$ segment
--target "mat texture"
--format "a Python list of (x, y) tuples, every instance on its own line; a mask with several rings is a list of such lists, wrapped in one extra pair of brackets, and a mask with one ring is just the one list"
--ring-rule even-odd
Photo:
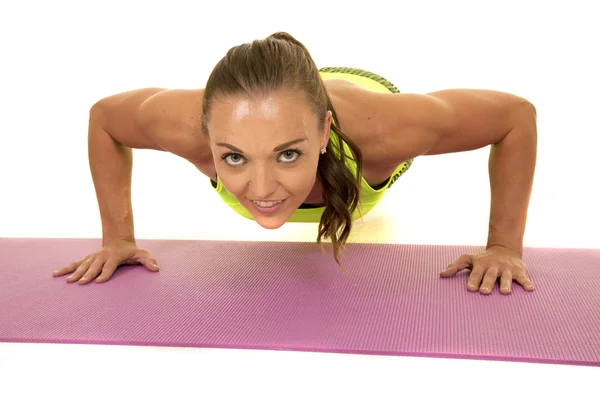
[(158, 259), (161, 272), (153, 273), (140, 266), (122, 266), (109, 282), (82, 286), (66, 283), (65, 277), (52, 278), (52, 271), (97, 249), (101, 241), (89, 239), (4, 239), (0, 240), (0, 341), (209, 347), (215, 348), (267, 349), (502, 360), (600, 366), (600, 250), (556, 249), (526, 249), (524, 257), (537, 290), (529, 294), (516, 284), (510, 296), (501, 295), (497, 288), (488, 296), (465, 290), (468, 271), (447, 279), (440, 279), (438, 273), (461, 254), (481, 250), (476, 247), (373, 244), (350, 244), (343, 260), (351, 276), (345, 274), (313, 243), (139, 240), (138, 244)]

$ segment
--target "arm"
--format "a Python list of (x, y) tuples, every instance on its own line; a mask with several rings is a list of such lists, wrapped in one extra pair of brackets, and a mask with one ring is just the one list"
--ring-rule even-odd
[(213, 164), (210, 149), (204, 137), (193, 134), (198, 124), (198, 115), (202, 108), (203, 90), (168, 90), (156, 88), (148, 88), (122, 93), (102, 99), (93, 106), (90, 112), (88, 140), (89, 163), (94, 183), (102, 221), (103, 245), (117, 238), (135, 241), (131, 195), (132, 149), (150, 149), (169, 152), (188, 160), (203, 171), (209, 171)]
[(88, 154), (90, 170), (95, 188), (102, 224), (102, 247), (118, 238), (135, 241), (131, 196), (132, 149), (118, 142), (107, 132), (102, 123), (102, 112), (96, 107), (91, 110), (88, 138)]
[(89, 164), (95, 188), (102, 221), (102, 248), (53, 272), (55, 277), (71, 274), (66, 281), (82, 284), (106, 282), (122, 262), (142, 264), (149, 270), (155, 272), (159, 270), (155, 260), (146, 250), (138, 248), (135, 239), (131, 198), (132, 148), (169, 151), (182, 156), (191, 155), (190, 161), (200, 168), (206, 168), (207, 159), (195, 158), (198, 154), (206, 157), (206, 147), (201, 140), (193, 139), (191, 127), (196, 127), (197, 113), (189, 111), (202, 102), (196, 97), (190, 102), (171, 91), (160, 89), (141, 89), (111, 96), (97, 102), (90, 110), (88, 137)]
[(467, 268), (471, 269), (467, 283), (467, 290), (489, 295), (500, 277), (500, 291), (504, 294), (511, 293), (513, 280), (517, 281), (526, 291), (534, 291), (534, 286), (527, 276), (525, 265), (522, 260), (523, 238), (536, 160), (537, 131), (535, 107), (525, 99), (506, 93), (487, 90), (460, 90), (456, 89), (431, 93), (427, 95), (403, 95), (382, 97), (379, 105), (384, 118), (388, 118), (384, 130), (379, 133), (378, 141), (384, 143), (387, 154), (383, 162), (399, 162), (418, 155), (427, 155), (472, 150), (491, 145), (489, 164), (491, 203), (488, 242), (485, 251), (479, 254), (464, 254), (439, 274), (444, 278), (450, 277)]
[(103, 99), (91, 107), (88, 132), (88, 154), (90, 170), (94, 184), (102, 222), (102, 228), (103, 246), (118, 238), (135, 241), (131, 194), (132, 156), (132, 148), (158, 148), (144, 134), (142, 128), (135, 118), (141, 105), (145, 101), (159, 90), (155, 89), (145, 89), (123, 93)]
[(493, 246), (503, 246), (522, 255), (524, 234), (530, 197), (532, 189), (537, 151), (536, 109), (531, 103), (522, 98), (506, 93), (482, 90), (476, 91), (454, 91), (450, 90), (430, 94), (435, 98), (440, 100), (449, 111), (445, 124), (447, 128), (431, 135), (431, 147), (424, 154), (436, 154), (474, 149), (491, 145), (488, 168), (490, 181), (491, 199), (488, 240), (486, 248)]
[(378, 134), (389, 153), (381, 161), (394, 166), (407, 159), (421, 155), (431, 155), (473, 150), (491, 145), (489, 164), (491, 199), (488, 246), (498, 245), (506, 247), (521, 254), (523, 237), (536, 160), (537, 131), (535, 107), (525, 99), (508, 93), (486, 90), (451, 89), (430, 93), (426, 95), (409, 94), (375, 95), (371, 103), (376, 104), (379, 110), (378, 120), (386, 122)]
[(536, 112), (534, 106), (529, 106), (515, 112), (511, 130), (499, 141), (492, 145), (489, 161), (489, 171), (491, 191), (491, 201), (489, 229), (487, 248), (497, 245), (516, 251), (522, 258), (523, 244), (523, 238), (526, 224), (527, 214), (532, 187), (536, 162), (537, 146)]

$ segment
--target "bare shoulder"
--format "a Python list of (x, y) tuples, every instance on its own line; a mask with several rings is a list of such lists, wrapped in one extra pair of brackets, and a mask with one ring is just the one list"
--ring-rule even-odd
[(137, 118), (145, 133), (149, 137), (163, 150), (174, 154), (193, 162), (205, 160), (210, 157), (210, 149), (207, 141), (199, 131), (201, 120), (203, 93), (204, 89), (187, 90), (183, 89), (168, 89), (155, 94), (147, 99), (139, 108)]
[[(382, 108), (397, 102), (389, 102), (391, 97), (403, 97), (403, 103), (414, 105), (424, 99), (418, 95), (391, 93), (380, 93), (367, 90), (353, 83), (342, 80), (332, 80), (324, 81), (339, 119), (343, 132), (356, 143), (361, 150), (363, 158), (363, 174), (369, 183), (376, 183), (386, 179), (401, 162), (414, 158), (421, 154), (416, 150), (420, 147), (408, 142), (420, 136), (413, 131), (416, 124), (411, 122), (420, 117), (414, 112), (419, 106), (394, 109), (396, 120), (404, 120), (405, 124), (398, 124), (395, 132), (389, 132), (389, 125), (385, 118), (392, 111)], [(388, 157), (389, 149), (388, 143), (390, 135), (396, 140), (404, 143), (401, 155), (397, 150), (393, 156)]]

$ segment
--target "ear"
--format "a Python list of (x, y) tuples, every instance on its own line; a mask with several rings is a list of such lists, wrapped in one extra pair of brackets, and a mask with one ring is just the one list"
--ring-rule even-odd
[(329, 109), (326, 114), (324, 127), (323, 136), (321, 144), (321, 147), (326, 147), (329, 141), (331, 129), (332, 117), (332, 113)]

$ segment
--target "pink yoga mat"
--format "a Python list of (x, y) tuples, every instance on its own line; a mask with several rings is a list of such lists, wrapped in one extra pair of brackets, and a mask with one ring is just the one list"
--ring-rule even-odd
[(600, 250), (527, 248), (523, 256), (537, 290), (528, 294), (516, 282), (511, 295), (502, 295), (497, 288), (488, 296), (465, 290), (468, 271), (448, 279), (438, 278), (439, 272), (461, 254), (481, 250), (475, 247), (374, 244), (350, 244), (343, 260), (351, 275), (347, 276), (335, 265), (330, 254), (322, 255), (316, 243), (139, 240), (138, 244), (158, 259), (161, 272), (153, 273), (140, 266), (122, 266), (107, 283), (79, 286), (51, 276), (52, 271), (97, 249), (101, 242), (96, 239), (18, 239), (0, 238), (0, 341), (206, 347), (215, 348), (264, 349), (499, 360), (600, 366)]

